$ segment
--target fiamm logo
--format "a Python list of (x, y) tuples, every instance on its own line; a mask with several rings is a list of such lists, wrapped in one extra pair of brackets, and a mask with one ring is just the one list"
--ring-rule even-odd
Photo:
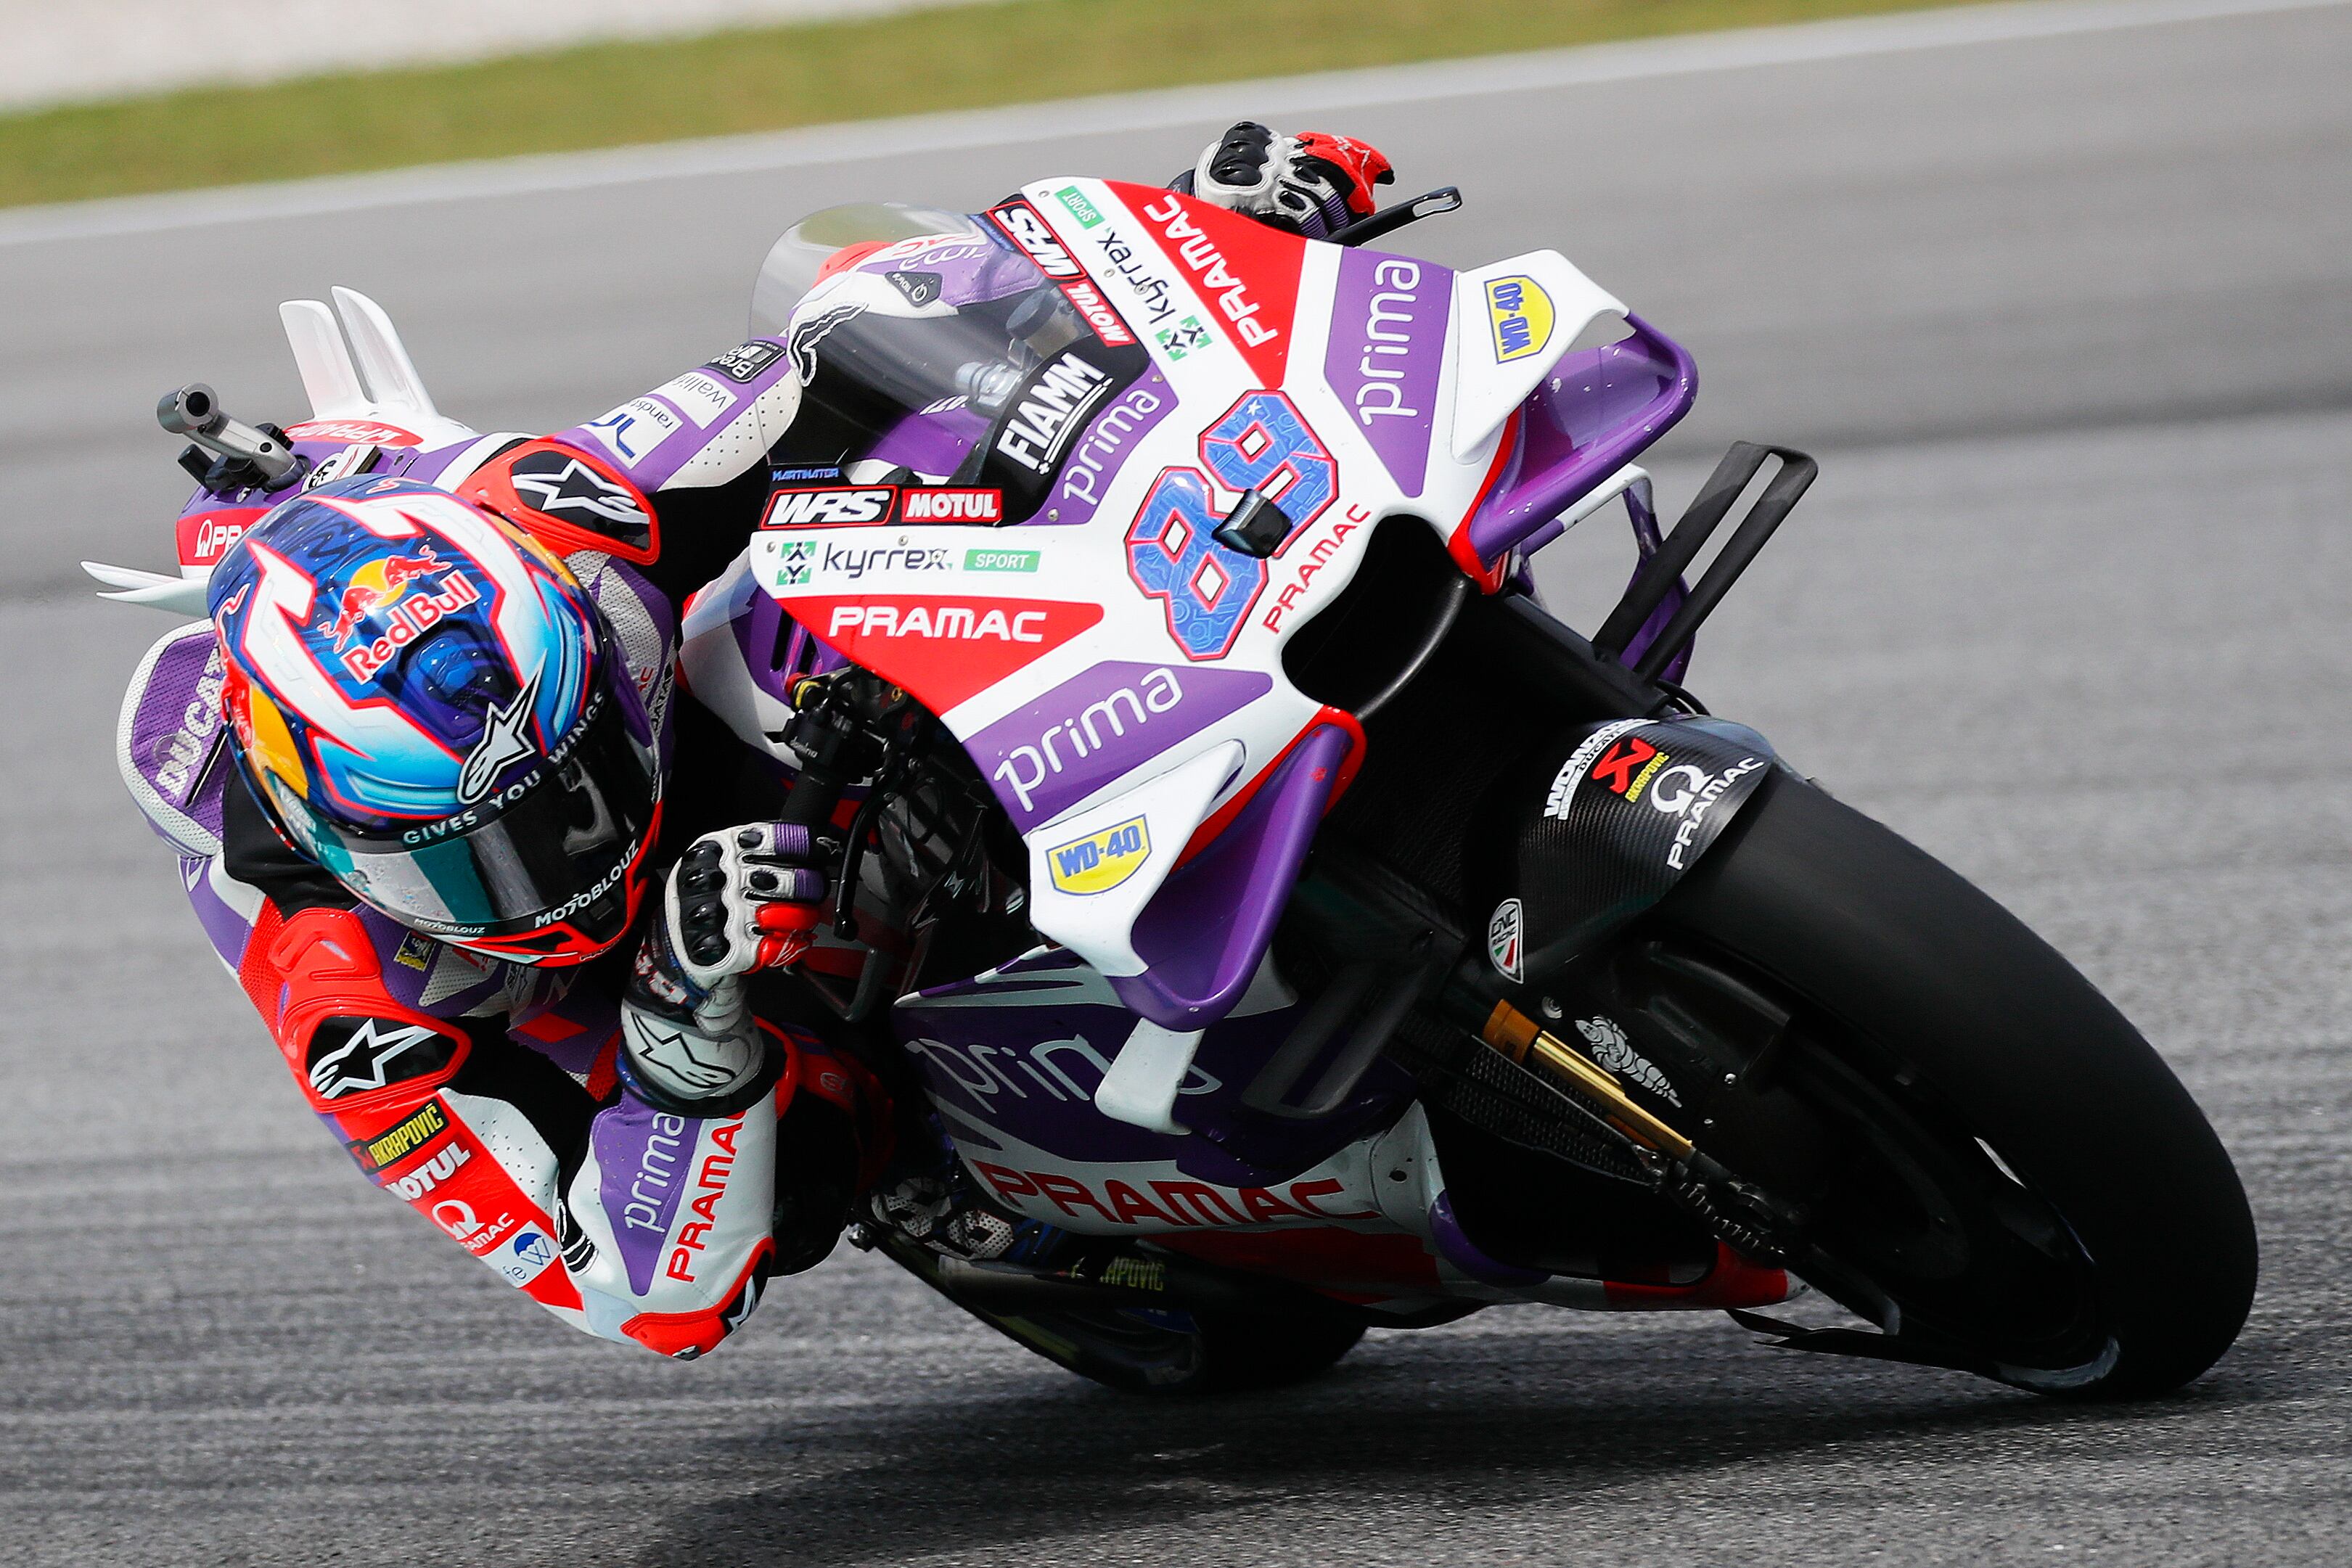
[(1496, 362), (1508, 362), (1538, 352), (1547, 345), (1555, 323), (1555, 309), (1546, 292), (1531, 277), (1513, 276), (1488, 280), (1484, 285)]
[(1057, 890), (1083, 896), (1107, 892), (1123, 883), (1150, 859), (1150, 844), (1145, 818), (1139, 816), (1081, 839), (1050, 849), (1047, 853), (1051, 880)]

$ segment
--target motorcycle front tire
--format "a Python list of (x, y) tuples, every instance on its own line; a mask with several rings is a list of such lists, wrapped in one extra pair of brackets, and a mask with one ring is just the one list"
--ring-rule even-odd
[[(1899, 836), (1785, 769), (1746, 804), (1725, 835), (1643, 925), (1650, 936), (1714, 953), (1784, 997), (1811, 1055), (1810, 1082), (1825, 1125), (1853, 1127), (1858, 1153), (1845, 1177), (1818, 1198), (1824, 1267), (1812, 1282), (1849, 1307), (2005, 1382), (2058, 1397), (2114, 1398), (2158, 1395), (2199, 1376), (2225, 1353), (2245, 1322), (2256, 1282), (2258, 1241), (2245, 1194), (2227, 1152), (2194, 1100), (2147, 1040), (2074, 966), (1985, 894)], [(2016, 1278), (2080, 1279), (2075, 1326), (2055, 1333), (2065, 1311), (2022, 1301), (2006, 1328), (1999, 1291), (1965, 1274), (2000, 1257), (2025, 1260)], [(1918, 1247), (1865, 1245), (1897, 1205), (1883, 1189), (1907, 1182), (1920, 1187), (1932, 1216)], [(1877, 1107), (1906, 1134), (1863, 1126), (1860, 1108)], [(2031, 1247), (2074, 1260), (2075, 1275), (2042, 1263)], [(1988, 1307), (1979, 1322), (1952, 1306), (1973, 1299)], [(1984, 1231), (2007, 1223), (2027, 1240)]]

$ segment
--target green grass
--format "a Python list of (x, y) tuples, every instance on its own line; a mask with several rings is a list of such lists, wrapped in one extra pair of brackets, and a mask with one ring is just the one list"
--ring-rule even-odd
[(139, 99), (0, 116), (0, 205), (355, 172), (455, 160), (581, 149), (1050, 99), (1913, 8), (1934, 0), (1019, 0), (937, 13), (735, 32), (681, 41), (604, 44), (481, 64), (327, 77), (263, 87), (190, 90)]

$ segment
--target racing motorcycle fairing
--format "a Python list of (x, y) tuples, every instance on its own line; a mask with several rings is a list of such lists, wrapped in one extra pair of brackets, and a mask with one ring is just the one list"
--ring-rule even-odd
[[(1238, 994), (1264, 952), (1315, 819), (1345, 784), (1360, 731), (1294, 685), (1282, 663), (1289, 638), (1347, 587), (1381, 521), (1412, 517), (1457, 549), (1530, 451), (1548, 457), (1574, 437), (1525, 438), (1529, 409), (1558, 394), (1545, 377), (1587, 333), (1612, 331), (1624, 308), (1553, 253), (1537, 253), (1460, 276), (1425, 261), (1307, 242), (1177, 193), (1118, 183), (1064, 178), (1034, 183), (971, 231), (893, 242), (817, 280), (794, 308), (792, 342), (811, 351), (808, 404), (870, 391), (897, 413), (871, 457), (780, 485), (749, 565), (761, 586), (835, 652), (912, 693), (956, 735), (1030, 849), (1034, 925), (1109, 976), (1135, 1012), (1167, 1032), (1194, 1034)], [(1221, 542), (1216, 531), (1255, 495), (1289, 525), (1263, 558)], [(943, 484), (995, 493), (965, 520), (935, 522)], [(1246, 844), (1178, 873), (1184, 854), (1238, 831)], [(955, 346), (890, 351), (922, 330)], [(1508, 549), (1474, 564), (1491, 589)], [(1313, 730), (1312, 759), (1276, 776)], [(1018, 519), (1019, 527), (982, 534), (971, 522)], [(950, 329), (942, 306), (971, 319)]]

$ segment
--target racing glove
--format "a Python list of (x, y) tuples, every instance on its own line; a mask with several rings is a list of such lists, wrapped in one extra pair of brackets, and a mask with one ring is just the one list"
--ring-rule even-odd
[(789, 966), (805, 952), (822, 918), (826, 880), (813, 863), (811, 831), (802, 824), (753, 823), (698, 838), (669, 873), (624, 994), (619, 1074), (629, 1089), (656, 1108), (699, 1116), (730, 1113), (757, 1099), (774, 1080), (769, 1051), (751, 1013), (743, 977), (757, 970)]
[(1195, 167), (1171, 183), (1171, 188), (1311, 238), (1323, 238), (1376, 210), (1373, 186), (1394, 182), (1389, 160), (1367, 143), (1327, 133), (1279, 134), (1254, 121), (1235, 125), (1202, 153)]

